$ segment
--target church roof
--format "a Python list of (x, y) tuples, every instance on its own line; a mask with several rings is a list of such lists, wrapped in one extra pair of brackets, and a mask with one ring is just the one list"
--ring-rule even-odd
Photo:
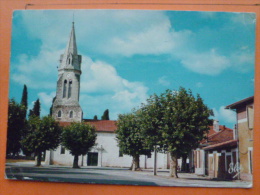
[(96, 130), (99, 132), (115, 132), (116, 128), (117, 130), (116, 121), (112, 120), (96, 120), (84, 119), (83, 121), (86, 123), (88, 123), (96, 127)]
[(64, 56), (68, 56), (69, 54), (76, 55), (77, 55), (77, 50), (76, 39), (74, 25), (74, 21), (72, 24), (72, 27), (70, 35), (69, 41), (66, 48), (64, 55)]
[[(114, 133), (117, 128), (116, 125), (116, 121), (112, 120), (95, 120), (87, 119), (83, 119), (83, 122), (88, 123), (93, 126), (95, 127), (97, 132), (109, 132)], [(70, 122), (61, 122), (63, 121), (59, 122), (60, 126), (64, 127), (69, 125), (72, 123)]]

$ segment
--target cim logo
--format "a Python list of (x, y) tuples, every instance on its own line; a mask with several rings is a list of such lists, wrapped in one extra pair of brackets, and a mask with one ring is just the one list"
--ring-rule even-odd
[(233, 178), (237, 177), (240, 173), (242, 170), (243, 172), (243, 167), (237, 162), (235, 165), (232, 161), (229, 165), (228, 173), (230, 174), (235, 173), (236, 173), (233, 177)]

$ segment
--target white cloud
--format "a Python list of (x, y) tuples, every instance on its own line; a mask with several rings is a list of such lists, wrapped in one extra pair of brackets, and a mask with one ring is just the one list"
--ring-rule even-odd
[(239, 23), (245, 25), (255, 24), (256, 20), (256, 14), (254, 13), (234, 13), (233, 17), (230, 19), (235, 23)]
[(221, 73), (224, 70), (231, 66), (230, 60), (226, 57), (218, 54), (213, 48), (211, 51), (202, 53), (195, 53), (189, 54), (183, 59), (181, 61), (185, 67), (193, 71), (201, 74), (212, 75), (217, 75)]
[(62, 51), (58, 51), (46, 49), (41, 49), (39, 54), (36, 56), (32, 56), (30, 57), (24, 54), (20, 55), (16, 64), (12, 64), (12, 66), (16, 68), (15, 69), (11, 75), (11, 79), (16, 82), (21, 84), (25, 84), (31, 88), (35, 89), (39, 88), (46, 89), (55, 89), (56, 87), (57, 71), (54, 70), (57, 70), (59, 56), (62, 54)]
[(247, 72), (255, 67), (253, 66), (255, 62), (255, 57), (254, 53), (253, 53), (249, 51), (248, 50), (247, 46), (244, 46), (240, 48), (241, 49), (237, 51), (232, 54), (230, 58), (233, 64), (236, 64), (232, 67), (234, 67), (234, 69), (240, 72)]
[(196, 85), (197, 88), (202, 88), (204, 86), (202, 82), (197, 82)]
[[(83, 61), (86, 65), (81, 76), (81, 90), (80, 103), (84, 111), (85, 111), (84, 116), (90, 118), (95, 115), (101, 116), (106, 108), (110, 110), (110, 116), (112, 119), (116, 119), (118, 114), (121, 113), (130, 112), (132, 108), (138, 106), (147, 99), (148, 95), (147, 94), (148, 88), (139, 82), (131, 82), (121, 77), (113, 66), (107, 63), (100, 61), (93, 62), (89, 57), (84, 57)], [(93, 96), (90, 94), (96, 94)]]
[(84, 66), (82, 66), (82, 70), (83, 74), (82, 73), (81, 78), (82, 88), (81, 86), (82, 91), (87, 92), (103, 92), (114, 91), (114, 92), (125, 87), (124, 83), (124, 79), (120, 77), (117, 73), (116, 69), (111, 65), (105, 62), (99, 61), (94, 62), (88, 57), (83, 57), (83, 62)]
[(50, 110), (49, 110), (51, 106), (53, 98), (55, 97), (56, 93), (57, 92), (52, 92), (48, 94), (49, 93), (44, 92), (40, 92), (39, 94), (38, 92), (38, 96), (41, 104), (41, 116), (45, 116), (49, 114)]
[[(236, 124), (236, 113), (234, 111), (227, 109), (225, 109), (225, 106), (221, 106), (219, 109), (213, 108), (214, 116), (214, 118), (220, 121), (220, 123), (224, 124), (227, 123), (231, 123)], [(232, 128), (234, 127), (230, 127), (228, 128)]]
[(158, 84), (165, 86), (169, 86), (171, 84), (168, 79), (167, 76), (163, 76), (158, 79)]
[[(135, 54), (139, 54), (143, 55), (150, 54), (156, 54), (156, 55), (168, 53), (175, 47), (175, 43), (172, 38), (170, 31), (171, 26), (169, 20), (163, 20), (162, 23), (150, 26), (150, 27), (141, 31), (126, 33), (124, 36), (112, 38), (108, 43), (109, 44), (104, 44), (104, 51), (109, 54), (119, 54), (127, 56), (131, 56)], [(111, 48), (112, 44), (114, 46), (112, 50)]]
[(40, 92), (39, 94), (38, 92), (38, 96), (42, 105), (50, 107), (52, 103), (52, 101), (56, 94), (56, 92), (52, 92), (48, 94), (49, 93), (44, 92)]

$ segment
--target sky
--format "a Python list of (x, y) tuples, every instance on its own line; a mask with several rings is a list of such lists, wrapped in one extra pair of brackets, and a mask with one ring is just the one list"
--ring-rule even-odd
[(255, 38), (255, 13), (173, 11), (139, 10), (19, 10), (13, 13), (9, 96), (17, 101), (21, 101), (23, 85), (27, 84), (29, 110), (38, 97), (41, 103), (41, 116), (48, 115), (52, 100), (56, 93), (59, 61), (60, 55), (64, 53), (68, 41), (74, 17), (78, 54), (83, 56), (80, 95), (80, 104), (84, 113), (83, 118), (92, 119), (96, 114), (100, 120), (104, 110), (109, 109), (111, 119), (116, 120), (119, 113), (127, 113), (144, 103), (150, 95), (164, 93), (167, 89), (176, 90), (181, 86), (187, 89), (191, 89), (194, 95), (200, 94), (206, 105), (214, 111), (214, 119), (219, 120), (220, 124), (232, 128), (236, 122), (235, 112), (224, 108), (228, 105), (248, 97), (254, 95)]

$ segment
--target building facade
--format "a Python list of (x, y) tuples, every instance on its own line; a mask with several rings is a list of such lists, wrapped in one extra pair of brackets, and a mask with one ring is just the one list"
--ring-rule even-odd
[(231, 109), (235, 111), (236, 112), (237, 120), (237, 126), (236, 130), (235, 135), (238, 140), (239, 160), (239, 168), (240, 174), (239, 176), (241, 180), (252, 181), (253, 165), (252, 167), (253, 157), (253, 142), (254, 120), (254, 96), (252, 96), (234, 103), (227, 106), (226, 105), (226, 109)]
[[(231, 157), (231, 161), (237, 161), (238, 158), (237, 153), (237, 140), (234, 139), (233, 134), (233, 130), (222, 125), (219, 125), (219, 122), (216, 120), (213, 121), (213, 126), (211, 126), (206, 139), (202, 140), (199, 147), (193, 151), (193, 160), (194, 173), (198, 175), (207, 175), (213, 178), (226, 179), (230, 179), (230, 176), (228, 172), (228, 168), (230, 163), (228, 155), (230, 155), (230, 151), (235, 157)], [(232, 178), (235, 179), (237, 178)]]

